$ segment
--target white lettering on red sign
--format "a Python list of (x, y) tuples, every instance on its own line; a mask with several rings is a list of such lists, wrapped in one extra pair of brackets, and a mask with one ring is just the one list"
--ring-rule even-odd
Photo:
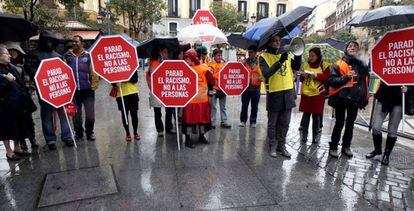
[(131, 71), (131, 67), (127, 59), (131, 58), (131, 56), (129, 52), (124, 50), (121, 45), (115, 45), (113, 46), (105, 46), (104, 49), (104, 54), (98, 54), (97, 57), (99, 61), (103, 61), (103, 73), (106, 74), (111, 74), (123, 72), (127, 72)]
[(183, 70), (166, 70), (165, 73), (165, 77), (159, 77), (157, 81), (163, 87), (161, 93), (161, 97), (172, 98), (179, 98), (188, 97), (189, 93), (187, 89), (187, 85), (191, 84), (190, 79), (189, 77), (184, 77), (184, 75)]
[(385, 75), (405, 74), (409, 74), (414, 73), (414, 40), (406, 40), (402, 41), (388, 43), (388, 48), (387, 52), (379, 52), (379, 60), (385, 60), (385, 67), (383, 67), (382, 72)]
[(229, 69), (229, 74), (224, 74), (223, 76), (223, 80), (225, 80), (225, 88), (226, 90), (237, 89), (243, 89), (243, 80), (245, 79), (245, 75), (241, 73), (240, 69)]
[(42, 85), (48, 87), (50, 99), (54, 99), (67, 94), (71, 94), (72, 92), (71, 88), (68, 85), (67, 80), (69, 80), (70, 79), (68, 73), (63, 73), (62, 75), (62, 70), (59, 66), (58, 68), (47, 70), (47, 72), (48, 78), (42, 80)]

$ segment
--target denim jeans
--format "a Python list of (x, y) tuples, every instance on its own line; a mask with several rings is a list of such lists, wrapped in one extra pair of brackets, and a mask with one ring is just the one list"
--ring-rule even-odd
[[(77, 112), (74, 118), (73, 117), (74, 125), (74, 129), (77, 137), (83, 137), (83, 132), (85, 131), (86, 135), (89, 136), (93, 134), (94, 133), (95, 113), (95, 91), (91, 90), (77, 90), (75, 94), (75, 102), (77, 110)], [(85, 113), (85, 129), (83, 127), (82, 115), (83, 111), (82, 107), (84, 107)]]
[(381, 131), (383, 123), (387, 115), (389, 114), (388, 126), (387, 131), (388, 132), (387, 136), (392, 137), (397, 137), (397, 134), (398, 128), (402, 118), (402, 107), (400, 106), (394, 106), (391, 112), (383, 112), (382, 109), (382, 103), (377, 101), (374, 112), (372, 124), (372, 128), (373, 132), (371, 132), (375, 135), (377, 135), (381, 134)]
[(211, 104), (211, 120), (212, 124), (214, 124), (216, 119), (217, 107), (216, 109), (217, 100), (218, 98), (220, 107), (221, 124), (226, 124), (227, 122), (226, 104), (226, 96), (219, 98), (216, 97), (216, 95), (214, 95), (210, 98)]
[(244, 92), (241, 97), (242, 105), (240, 116), (240, 121), (246, 123), (248, 118), (248, 110), (249, 102), (251, 102), (250, 124), (256, 124), (257, 115), (258, 111), (258, 106), (260, 98), (261, 93), (260, 92), (260, 87), (259, 89), (249, 90), (249, 89)]
[(55, 133), (55, 127), (53, 113), (56, 112), (60, 120), (61, 134), (61, 140), (64, 141), (72, 140), (70, 129), (67, 121), (66, 117), (62, 108), (56, 109), (52, 106), (41, 100), (40, 101), (40, 108), (41, 106), (40, 112), (42, 124), (42, 129), (46, 143), (51, 144), (56, 142), (57, 137)]

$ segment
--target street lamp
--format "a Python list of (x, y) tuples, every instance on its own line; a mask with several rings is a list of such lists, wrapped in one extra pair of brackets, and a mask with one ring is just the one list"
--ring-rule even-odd
[(254, 13), (251, 14), (253, 15), (249, 18), (251, 18), (251, 22), (254, 24), (256, 21), (256, 17)]
[(112, 33), (110, 31), (110, 5), (109, 7), (110, 3), (110, 0), (105, 0), (106, 8), (105, 12), (107, 25), (107, 34), (108, 34)]

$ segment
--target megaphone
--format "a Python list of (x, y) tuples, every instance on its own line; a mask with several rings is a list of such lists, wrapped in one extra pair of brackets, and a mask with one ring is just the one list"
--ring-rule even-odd
[(290, 52), (294, 55), (296, 56), (300, 56), (304, 53), (305, 47), (305, 43), (303, 39), (299, 37), (296, 37), (292, 39), (289, 45), (285, 45), (284, 48), (285, 51), (289, 51)]

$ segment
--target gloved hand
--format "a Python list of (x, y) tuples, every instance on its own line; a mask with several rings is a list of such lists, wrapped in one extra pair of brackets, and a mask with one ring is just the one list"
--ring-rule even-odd
[(14, 81), (17, 79), (12, 75), (14, 74), (9, 73), (7, 74), (3, 74), (4, 79), (5, 78), (10, 82)]
[(284, 52), (281, 56), (279, 62), (283, 64), (287, 59), (288, 57), (288, 52)]

